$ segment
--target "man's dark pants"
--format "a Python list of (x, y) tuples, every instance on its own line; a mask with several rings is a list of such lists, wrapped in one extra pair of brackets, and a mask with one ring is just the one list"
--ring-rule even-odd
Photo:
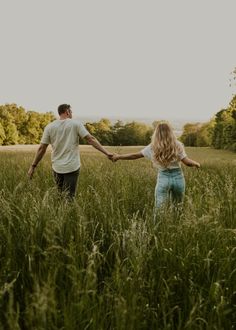
[(73, 172), (63, 174), (61, 173), (55, 173), (57, 172), (53, 171), (54, 178), (59, 191), (62, 193), (63, 192), (67, 193), (69, 198), (71, 198), (71, 199), (75, 197), (77, 183), (79, 175), (80, 169), (77, 170)]

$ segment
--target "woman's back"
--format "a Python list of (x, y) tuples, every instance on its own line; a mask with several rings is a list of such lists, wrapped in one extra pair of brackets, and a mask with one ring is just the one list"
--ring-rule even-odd
[(178, 153), (176, 158), (171, 161), (165, 167), (163, 164), (159, 163), (157, 159), (154, 158), (155, 156), (153, 149), (152, 144), (150, 144), (143, 149), (141, 151), (144, 157), (152, 161), (155, 167), (156, 167), (163, 170), (166, 169), (182, 168), (181, 167), (181, 160), (186, 157), (187, 157), (183, 144), (179, 141), (177, 140), (176, 142), (178, 150)]

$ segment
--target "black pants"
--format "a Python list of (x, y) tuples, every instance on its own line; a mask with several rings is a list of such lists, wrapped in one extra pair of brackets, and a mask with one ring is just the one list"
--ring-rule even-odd
[(59, 191), (62, 193), (63, 192), (67, 193), (69, 198), (73, 198), (75, 196), (77, 183), (80, 169), (77, 170), (73, 172), (63, 174), (61, 173), (55, 173), (57, 172), (53, 171), (54, 178)]

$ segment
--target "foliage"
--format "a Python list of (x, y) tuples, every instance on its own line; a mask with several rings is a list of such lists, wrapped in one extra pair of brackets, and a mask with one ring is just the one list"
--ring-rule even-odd
[(112, 125), (110, 121), (107, 119), (103, 118), (98, 122), (90, 123), (86, 123), (86, 127), (90, 133), (91, 134), (95, 136), (102, 144), (107, 145), (112, 145), (113, 143)]
[(227, 149), (232, 151), (236, 151), (236, 94), (231, 101), (228, 108), (220, 110), (210, 122), (206, 123), (189, 123), (184, 125), (183, 132), (180, 139), (187, 146), (212, 146), (218, 149)]
[[(55, 119), (54, 114), (50, 112), (44, 113), (38, 113), (34, 111), (26, 111), (23, 107), (19, 107), (15, 104), (8, 104), (0, 106), (0, 145), (23, 144), (37, 144), (39, 143), (46, 125)], [(143, 123), (133, 122), (124, 124), (123, 122), (118, 120), (114, 125), (106, 118), (102, 118), (99, 122), (86, 123), (85, 125), (89, 132), (93, 135), (104, 145), (145, 145), (149, 143), (153, 128)], [(81, 140), (81, 144), (83, 144), (84, 140)]]
[(183, 128), (183, 132), (180, 139), (186, 146), (196, 146), (197, 144), (197, 134), (201, 126), (201, 124), (199, 123), (193, 124), (195, 123), (186, 123)]
[(145, 145), (151, 142), (150, 141), (151, 135), (154, 129), (145, 124), (136, 122), (135, 121), (124, 124), (123, 122), (118, 120), (113, 126), (108, 119), (102, 119), (98, 122), (92, 123), (88, 123), (85, 125), (89, 132), (93, 135), (104, 145), (130, 146), (135, 145)]
[(224, 149), (228, 149), (234, 151), (236, 151), (236, 95), (235, 95), (229, 105), (229, 107), (218, 112), (215, 117), (215, 125), (213, 135), (213, 145), (215, 148)]
[(212, 142), (212, 137), (214, 125), (214, 120), (211, 121), (207, 123), (189, 123), (185, 124), (183, 128), (183, 132), (181, 136), (181, 141), (187, 146), (197, 146), (202, 147), (211, 146)]
[(44, 127), (55, 118), (52, 112), (48, 112), (43, 114), (32, 111), (26, 111), (23, 107), (19, 107), (15, 104), (8, 104), (0, 106), (0, 145), (25, 144), (34, 144), (39, 143), (41, 138)]
[[(226, 149), (236, 151), (236, 96), (234, 96), (230, 103), (228, 108), (223, 109), (216, 113), (215, 117), (206, 123), (188, 123), (184, 125), (182, 134), (180, 138), (183, 143), (187, 146), (196, 146), (201, 147), (212, 146), (219, 149)], [(0, 106), (0, 145), (23, 144), (39, 144), (43, 130), (48, 123), (55, 119), (54, 115), (50, 112), (44, 113), (38, 113), (34, 111), (26, 111), (23, 107), (19, 107), (15, 104), (8, 104)], [(89, 132), (99, 140), (101, 144), (111, 146), (124, 146), (147, 145), (150, 141), (154, 129), (158, 121), (154, 121), (151, 126), (134, 121), (125, 123), (119, 120), (113, 124), (107, 118), (103, 118), (97, 122), (88, 122), (85, 125)], [(85, 141), (81, 140), (82, 145)]]

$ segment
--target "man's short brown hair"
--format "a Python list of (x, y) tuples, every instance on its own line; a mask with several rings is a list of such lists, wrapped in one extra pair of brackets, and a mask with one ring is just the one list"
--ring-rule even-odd
[(64, 113), (68, 110), (70, 110), (70, 105), (68, 104), (62, 104), (58, 106), (58, 114), (60, 115)]

